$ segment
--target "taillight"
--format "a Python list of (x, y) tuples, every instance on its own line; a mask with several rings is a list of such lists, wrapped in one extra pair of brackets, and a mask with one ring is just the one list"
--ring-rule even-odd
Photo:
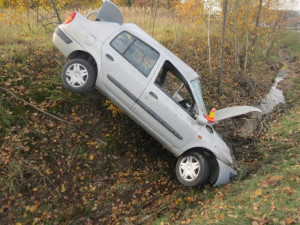
[(75, 19), (76, 12), (75, 11), (65, 20), (64, 24), (67, 24), (73, 21), (74, 17)]

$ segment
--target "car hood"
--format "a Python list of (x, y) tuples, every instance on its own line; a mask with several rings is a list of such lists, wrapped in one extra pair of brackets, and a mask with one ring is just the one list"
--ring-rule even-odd
[(251, 106), (235, 106), (231, 107), (222, 109), (216, 111), (215, 116), (215, 120), (218, 121), (230, 118), (236, 117), (241, 115), (246, 114), (250, 112), (258, 112), (262, 113), (262, 112), (259, 108)]

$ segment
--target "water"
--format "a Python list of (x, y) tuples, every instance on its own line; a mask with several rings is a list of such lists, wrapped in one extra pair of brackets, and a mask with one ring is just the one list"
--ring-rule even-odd
[(282, 90), (281, 91), (278, 87), (279, 82), (280, 82), (286, 77), (287, 71), (285, 68), (284, 70), (280, 70), (277, 75), (274, 83), (266, 97), (263, 99), (260, 105), (260, 107), (262, 111), (263, 114), (267, 114), (272, 112), (275, 106), (276, 106), (281, 103), (284, 103), (284, 96)]
[[(281, 103), (285, 103), (283, 92), (278, 88), (278, 84), (285, 78), (287, 74), (287, 70), (285, 69), (279, 71), (276, 76), (275, 81), (269, 92), (266, 96), (262, 101), (259, 107), (260, 108), (261, 108), (263, 114), (268, 114), (272, 112), (275, 106), (276, 106)], [(239, 136), (245, 138), (257, 135), (254, 133), (256, 132), (262, 118), (262, 117), (260, 113), (254, 113), (253, 111), (251, 119), (249, 118), (245, 119), (245, 123), (241, 127), (239, 130)]]

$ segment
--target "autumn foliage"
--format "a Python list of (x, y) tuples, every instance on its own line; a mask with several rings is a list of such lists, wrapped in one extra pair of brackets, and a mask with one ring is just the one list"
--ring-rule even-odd
[[(266, 117), (261, 125), (260, 139), (252, 138), (240, 139), (237, 123), (242, 123), (246, 118), (219, 125), (220, 132), (235, 144), (240, 166), (239, 179), (224, 187), (187, 188), (177, 183), (172, 169), (177, 159), (96, 90), (89, 93), (73, 94), (63, 88), (60, 78), (61, 69), (65, 59), (51, 44), (52, 34), (58, 22), (53, 3), (45, 0), (0, 0), (0, 88), (0, 117), (0, 224), (174, 224), (296, 224), (300, 222), (299, 199), (299, 107), (293, 107), (299, 94), (299, 79), (287, 79), (292, 88), (287, 91), (287, 106), (276, 110), (277, 114)], [(135, 22), (190, 65), (200, 74), (207, 108), (223, 108), (231, 104), (240, 105), (257, 104), (269, 90), (275, 75), (282, 65), (278, 55), (278, 37), (284, 24), (283, 1), (271, 0), (263, 1), (258, 23), (259, 0), (228, 0), (224, 62), (223, 95), (217, 93), (217, 80), (221, 47), (222, 13), (221, 1), (190, 0), (182, 4), (177, 1), (137, 1), (118, 1), (123, 5), (131, 4), (132, 8), (122, 8), (126, 21)], [(79, 1), (74, 0), (62, 1), (54, 0), (55, 6), (63, 20), (75, 9), (83, 14), (91, 8), (97, 9), (102, 2), (89, 0)], [(288, 66), (296, 78), (299, 73), (299, 57), (293, 56), (286, 46), (300, 47), (299, 35), (285, 43), (283, 58), (289, 59)], [(42, 110), (58, 117), (64, 121), (59, 121), (40, 112), (9, 94), (5, 89)], [(288, 113), (282, 119), (276, 117), (283, 112)], [(251, 83), (256, 93), (251, 95)]]

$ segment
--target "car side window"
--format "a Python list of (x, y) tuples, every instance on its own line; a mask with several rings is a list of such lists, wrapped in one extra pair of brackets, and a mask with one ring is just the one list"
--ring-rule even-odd
[(136, 38), (131, 35), (130, 34), (126, 32), (123, 32), (115, 38), (111, 43), (111, 46), (121, 54), (125, 53), (124, 52)]
[(176, 102), (180, 105), (187, 111), (190, 113), (193, 113), (193, 109), (195, 105), (195, 102), (192, 94), (191, 93), (189, 86), (188, 86), (186, 81), (179, 71), (168, 61), (166, 61), (160, 71), (158, 76), (155, 81), (155, 84), (159, 86), (172, 100)]
[(157, 61), (159, 57), (159, 53), (155, 50), (137, 38), (127, 32), (123, 32), (117, 36), (111, 43), (111, 46), (117, 51), (129, 62), (144, 75), (147, 77), (150, 73), (152, 69)]

